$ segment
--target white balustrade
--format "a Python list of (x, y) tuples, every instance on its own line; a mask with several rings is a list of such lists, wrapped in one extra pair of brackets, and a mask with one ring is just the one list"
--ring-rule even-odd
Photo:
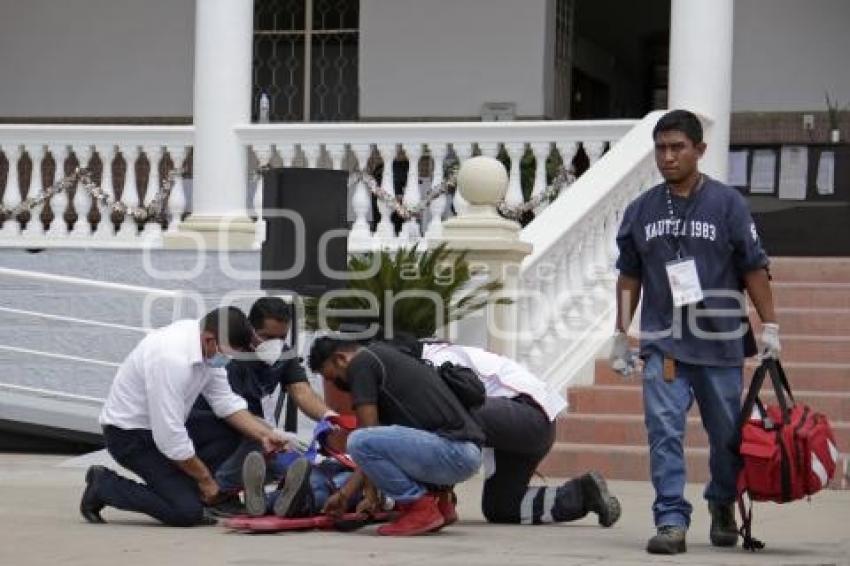
[[(372, 240), (368, 218), (371, 207), (371, 201), (368, 187), (361, 177), (356, 184), (352, 197), (352, 207), (354, 218), (350, 236), (350, 247), (354, 249), (369, 249)], [(358, 170), (365, 171), (371, 150), (371, 146), (364, 144), (358, 144), (352, 148), (356, 157)]]
[(176, 145), (166, 147), (173, 165), (174, 181), (168, 200), (168, 232), (173, 233), (177, 232), (183, 216), (187, 209), (187, 201), (183, 179), (183, 173), (187, 150), (185, 146)]
[[(428, 206), (430, 215), (428, 226), (425, 234), (427, 238), (439, 238), (442, 233), (442, 218), (448, 201), (447, 194), (443, 193), (432, 199)], [(446, 157), (448, 148), (445, 144), (433, 144), (429, 147), (432, 160), (432, 180), (433, 186), (439, 190), (444, 180), (444, 170)]]
[(509, 181), (507, 193), (504, 200), (508, 205), (513, 207), (521, 205), (524, 201), (521, 183), (520, 163), (525, 150), (524, 143), (506, 143), (506, 150), (510, 160)]
[[(546, 178), (546, 163), (551, 147), (549, 142), (535, 143), (531, 144), (531, 149), (535, 159), (535, 173), (531, 195), (532, 199), (539, 198), (545, 191), (547, 187)], [(539, 213), (546, 206), (542, 204), (535, 209), (535, 214)]]
[[(132, 206), (138, 206), (139, 198), (135, 175), (135, 166), (140, 148), (144, 147), (153, 166), (147, 194), (148, 198), (154, 195), (158, 187), (157, 163), (162, 157), (162, 148), (180, 146), (186, 148), (192, 144), (193, 126), (123, 126), (12, 124), (0, 126), (0, 148), (9, 151), (13, 148), (19, 148), (6, 185), (20, 184), (16, 177), (23, 147), (32, 162), (32, 171), (29, 184), (18, 193), (19, 200), (24, 192), (27, 199), (37, 198), (44, 190), (65, 177), (65, 164), (72, 151), (75, 155), (80, 169), (89, 166), (96, 151), (101, 165), (100, 188), (110, 201), (114, 199), (116, 191), (112, 171), (119, 150), (127, 165), (122, 199)], [(136, 236), (136, 224), (129, 219), (122, 222), (122, 232), (117, 233), (111, 220), (112, 208), (98, 201), (99, 219), (94, 229), (89, 219), (93, 199), (87, 190), (76, 190), (72, 187), (68, 193), (59, 192), (45, 202), (30, 209), (30, 218), (23, 233), (11, 235), (12, 222), (7, 222), (4, 230), (0, 229), (0, 247), (138, 247), (144, 244)], [(44, 161), (49, 152), (56, 166), (53, 179), (42, 178)], [(70, 227), (65, 218), (73, 204), (76, 219)], [(40, 216), (49, 211), (52, 218), (46, 231)], [(14, 194), (7, 190), (7, 197), (14, 198)]]
[(263, 205), (264, 179), (262, 172), (268, 166), (273, 154), (271, 145), (266, 144), (254, 148), (254, 150), (259, 170), (256, 176), (257, 180), (255, 186), (252, 202), (252, 207), (256, 218), (254, 248), (260, 248), (265, 240), (267, 223), (264, 217)]
[[(408, 162), (408, 170), (406, 182), (403, 192), (403, 197), (402, 201), (405, 206), (412, 209), (418, 207), (421, 201), (419, 185), (419, 165), (422, 149), (420, 144), (410, 144), (405, 146), (405, 150)], [(411, 215), (405, 222), (403, 226), (403, 237), (411, 244), (416, 243), (421, 236), (420, 226), (415, 216)]]
[[(394, 198), (395, 195), (393, 163), (397, 154), (397, 145), (379, 145), (378, 148), (383, 161), (382, 176), (380, 186), (384, 193)], [(379, 240), (379, 247), (385, 247), (393, 242), (395, 238), (394, 227), (392, 223), (391, 216), (393, 210), (389, 204), (383, 199), (378, 199), (378, 206), (380, 217), (376, 235)]]
[[(155, 199), (161, 185), (160, 172), (160, 163), (164, 155), (164, 149), (162, 145), (146, 145), (143, 149), (149, 164), (149, 169), (144, 202), (148, 207)], [(150, 243), (157, 241), (161, 236), (162, 228), (160, 221), (157, 217), (147, 218), (143, 226), (142, 237)]]
[[(121, 145), (121, 153), (126, 164), (123, 188), (120, 201), (130, 210), (137, 208), (140, 204), (137, 178), (136, 171), (136, 165), (141, 153), (141, 148), (137, 145)], [(126, 240), (134, 241), (138, 238), (139, 230), (136, 220), (129, 213), (124, 215), (118, 234), (119, 237)]]

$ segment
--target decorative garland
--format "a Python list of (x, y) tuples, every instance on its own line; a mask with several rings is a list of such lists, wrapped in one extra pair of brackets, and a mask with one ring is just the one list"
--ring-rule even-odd
[(108, 207), (111, 212), (116, 212), (140, 222), (145, 222), (149, 220), (160, 220), (164, 218), (165, 203), (174, 185), (177, 172), (174, 168), (160, 183), (158, 191), (147, 205), (132, 208), (110, 196), (107, 192), (93, 182), (91, 172), (85, 168), (78, 168), (54, 183), (37, 196), (27, 198), (11, 210), (0, 203), (0, 212), (6, 219), (15, 218), (23, 212), (30, 212), (37, 207), (42, 205), (53, 196), (61, 192), (67, 193), (75, 185), (87, 192), (92, 199), (102, 206)]
[[(406, 220), (412, 217), (419, 217), (432, 201), (456, 188), (458, 167), (453, 167), (444, 181), (430, 189), (421, 202), (411, 206), (406, 205), (390, 193), (382, 188), (374, 177), (365, 171), (359, 170), (352, 173), (349, 179), (349, 188), (354, 187), (360, 180), (366, 184), (373, 195), (392, 209), (402, 218)], [(566, 186), (571, 185), (575, 180), (575, 176), (568, 170), (561, 167), (550, 185), (541, 193), (533, 197), (528, 201), (516, 206), (509, 205), (503, 200), (497, 204), (498, 211), (507, 218), (518, 220), (526, 213), (546, 203), (552, 202)]]

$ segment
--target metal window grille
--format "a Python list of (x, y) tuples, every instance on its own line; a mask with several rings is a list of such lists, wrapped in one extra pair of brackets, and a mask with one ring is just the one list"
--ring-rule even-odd
[(555, 68), (555, 94), (554, 98), (555, 110), (554, 119), (568, 119), (570, 115), (571, 80), (571, 73), (573, 53), (573, 35), (575, 0), (557, 0), (556, 7), (555, 54), (554, 62)]
[(270, 121), (300, 121), (311, 122), (356, 120), (358, 116), (358, 100), (359, 0), (255, 0), (253, 64), (253, 119), (258, 119), (261, 92), (268, 94), (270, 105)]

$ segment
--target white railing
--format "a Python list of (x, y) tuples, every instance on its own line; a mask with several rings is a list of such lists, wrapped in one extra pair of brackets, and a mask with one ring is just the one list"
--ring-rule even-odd
[[(383, 189), (392, 194), (398, 189), (398, 197), (408, 208), (420, 205), (430, 189), (443, 181), (451, 163), (460, 163), (477, 153), (494, 156), (504, 150), (510, 160), (509, 186), (506, 203), (515, 207), (523, 202), (520, 167), (520, 160), (533, 158), (535, 170), (531, 195), (540, 195), (546, 188), (546, 160), (555, 151), (564, 163), (571, 163), (581, 144), (592, 165), (600, 158), (608, 145), (616, 142), (637, 122), (630, 120), (606, 121), (451, 123), (258, 124), (236, 127), (238, 137), (250, 150), (258, 167), (277, 165), (375, 171), (376, 165), (401, 161), (418, 165), (407, 169), (406, 175), (396, 183), (394, 167), (382, 167), (377, 179)], [(431, 200), (423, 216), (410, 218), (401, 227), (393, 224), (391, 205), (376, 199), (377, 215), (372, 214), (372, 198), (366, 184), (361, 181), (349, 189), (349, 219), (353, 222), (348, 249), (355, 252), (416, 243), (427, 237), (440, 237), (442, 220), (464, 204), (458, 196), (442, 196)], [(262, 206), (261, 200), (255, 197), (255, 214), (259, 216)], [(262, 195), (260, 186), (255, 195)]]
[(641, 121), (558, 199), (522, 231), (522, 239), (533, 244), (533, 253), (523, 261), (520, 273), (519, 335), (516, 349), (519, 359), (547, 380), (551, 387), (561, 389), (570, 383), (579, 383), (592, 377), (592, 362), (613, 332), (615, 310), (616, 250), (615, 238), (624, 209), (637, 195), (658, 182), (659, 178), (653, 155), (652, 130), (662, 112), (652, 112)]
[[(0, 125), (0, 147), (8, 164), (5, 186), (0, 186), (3, 195), (1, 203), (5, 209), (14, 209), (25, 199), (34, 197), (42, 192), (43, 188), (62, 178), (73, 161), (79, 166), (98, 170), (99, 183), (109, 197), (119, 196), (119, 201), (130, 207), (150, 202), (159, 187), (161, 169), (169, 162), (171, 168), (182, 170), (193, 141), (193, 126), (95, 126), (73, 125)], [(94, 224), (88, 218), (93, 206), (92, 197), (82, 190), (75, 190), (69, 195), (59, 193), (39, 207), (31, 211), (29, 220), (24, 227), (18, 218), (7, 218), (0, 232), (0, 246), (11, 247), (77, 246), (106, 247), (139, 247), (143, 245), (158, 245), (159, 225), (151, 221), (140, 226), (130, 218), (115, 218), (105, 206), (98, 210)], [(170, 230), (176, 229), (187, 202), (182, 176), (176, 175), (167, 208), (173, 220), (169, 225)], [(52, 176), (45, 178), (48, 168), (43, 166), (48, 158), (54, 163)], [(27, 163), (31, 163), (25, 183), (19, 172)], [(117, 180), (112, 170), (123, 170)], [(144, 172), (144, 177), (137, 176), (137, 170)], [(42, 219), (46, 216), (53, 219), (46, 223)]]

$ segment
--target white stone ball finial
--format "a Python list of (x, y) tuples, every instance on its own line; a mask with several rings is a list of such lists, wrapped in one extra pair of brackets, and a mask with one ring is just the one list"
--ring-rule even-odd
[(495, 158), (484, 156), (476, 156), (463, 162), (458, 172), (457, 181), (458, 189), (465, 200), (472, 205), (479, 206), (490, 206), (495, 207), (505, 196), (508, 186), (508, 174), (502, 163)]

